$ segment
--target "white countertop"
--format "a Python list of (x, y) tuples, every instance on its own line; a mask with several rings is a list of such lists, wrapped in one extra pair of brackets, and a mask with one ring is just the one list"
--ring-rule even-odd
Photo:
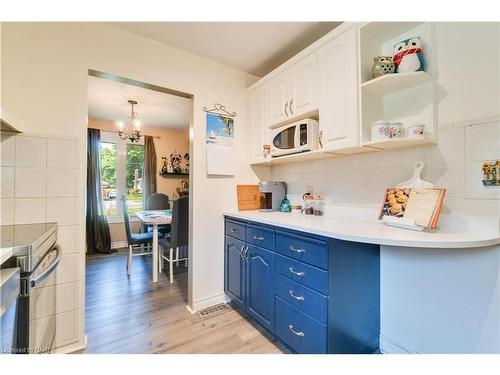
[(225, 212), (224, 215), (236, 218), (319, 235), (332, 238), (365, 243), (372, 243), (391, 246), (434, 248), (472, 248), (496, 245), (500, 244), (500, 217), (479, 217), (441, 214), (437, 230), (419, 232), (385, 225), (377, 220), (378, 207), (358, 206), (329, 206), (326, 210), (325, 216), (320, 216), (275, 212), (243, 211)]

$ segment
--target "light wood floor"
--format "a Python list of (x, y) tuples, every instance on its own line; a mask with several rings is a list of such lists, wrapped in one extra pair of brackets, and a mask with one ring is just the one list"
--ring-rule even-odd
[(120, 252), (112, 255), (88, 257), (86, 264), (86, 301), (85, 332), (88, 337), (88, 347), (83, 353), (247, 353), (280, 353), (286, 351), (279, 344), (266, 337), (260, 327), (250, 323), (234, 310), (213, 314), (203, 318), (189, 313), (186, 308), (187, 290), (187, 270), (180, 266), (175, 274), (174, 283), (170, 284), (166, 275), (162, 274), (156, 286), (151, 283), (151, 257), (134, 257), (131, 276), (126, 275), (126, 253)]

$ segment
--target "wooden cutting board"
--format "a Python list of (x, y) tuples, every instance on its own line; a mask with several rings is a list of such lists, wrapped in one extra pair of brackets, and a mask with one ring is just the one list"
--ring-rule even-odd
[(260, 209), (260, 196), (259, 185), (237, 185), (237, 191), (238, 207), (239, 211), (256, 210)]

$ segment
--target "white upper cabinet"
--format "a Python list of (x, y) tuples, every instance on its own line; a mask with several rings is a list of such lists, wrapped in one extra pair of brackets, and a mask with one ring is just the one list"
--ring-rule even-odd
[(272, 126), (283, 123), (290, 122), (304, 114), (318, 109), (317, 97), (318, 97), (318, 77), (317, 54), (314, 53), (305, 57), (301, 60), (295, 63), (286, 70), (269, 81), (269, 93), (270, 125)]
[(271, 80), (269, 84), (269, 97), (270, 117), (271, 125), (285, 121), (290, 115), (288, 107), (290, 101), (289, 96), (290, 88), (289, 84), (288, 75), (285, 71), (284, 73)]
[(268, 121), (268, 95), (267, 88), (265, 87), (250, 94), (249, 101), (250, 124), (251, 132), (250, 131), (251, 139), (251, 158), (253, 162), (256, 162), (264, 160), (263, 151), (263, 144), (267, 144), (271, 141), (268, 139), (270, 133)]
[(317, 96), (318, 98), (318, 71), (317, 54), (313, 53), (298, 62), (291, 67), (289, 75), (290, 79), (290, 91), (289, 95), (290, 101), (288, 106), (289, 112), (291, 117), (301, 115), (318, 109)]
[(322, 143), (325, 151), (332, 151), (344, 149), (355, 148), (360, 145), (358, 114), (358, 91), (359, 93), (357, 66), (357, 28), (353, 27), (340, 35), (319, 50), (319, 68), (320, 104), (319, 108), (320, 120), (320, 131), (322, 131)]

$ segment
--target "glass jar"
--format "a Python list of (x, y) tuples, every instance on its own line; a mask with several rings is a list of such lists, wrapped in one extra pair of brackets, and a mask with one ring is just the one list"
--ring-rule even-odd
[(304, 214), (309, 215), (315, 214), (314, 213), (314, 209), (313, 204), (314, 196), (309, 194), (304, 194), (303, 199), (305, 203), (304, 210)]
[(324, 201), (322, 197), (320, 196), (314, 196), (313, 203), (313, 214), (316, 216), (323, 216), (324, 214)]

